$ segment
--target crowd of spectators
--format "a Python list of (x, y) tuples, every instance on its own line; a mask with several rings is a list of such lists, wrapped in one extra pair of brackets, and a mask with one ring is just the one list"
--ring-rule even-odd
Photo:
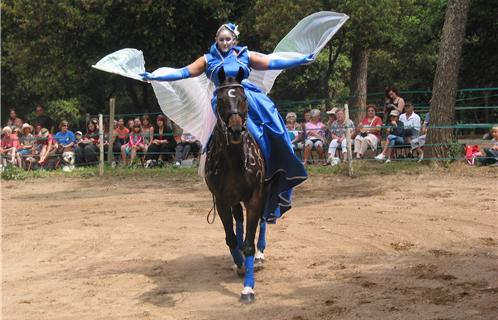
[[(423, 150), (430, 117), (429, 113), (424, 114), (424, 121), (414, 110), (414, 105), (410, 102), (405, 102), (398, 92), (393, 86), (386, 91), (386, 100), (382, 111), (378, 110), (376, 105), (370, 104), (366, 106), (366, 116), (356, 125), (350, 120), (346, 120), (344, 109), (334, 107), (326, 112), (327, 118), (322, 118), (320, 109), (304, 110), (302, 123), (298, 123), (296, 114), (292, 111), (286, 115), (286, 124), (293, 147), (297, 154), (302, 156), (303, 163), (317, 162), (325, 164), (336, 164), (346, 159), (347, 146), (346, 135), (347, 129), (351, 129), (351, 135), (353, 150), (353, 156), (358, 159), (365, 158), (368, 148), (372, 150), (376, 160), (390, 162), (397, 150), (407, 151), (402, 156), (409, 157), (416, 157), (420, 162), (424, 155)], [(316, 151), (317, 159), (311, 159), (312, 151)], [(385, 122), (378, 114), (383, 113), (385, 117)], [(324, 150), (328, 151), (326, 156)]]
[[(43, 106), (37, 106), (35, 110), (34, 126), (18, 117), (15, 109), (10, 110), (9, 117), (2, 131), (1, 150), (2, 166), (11, 165), (27, 169), (42, 168), (55, 168), (67, 165), (85, 166), (97, 164), (99, 160), (101, 140), (98, 119), (90, 119), (86, 125), (85, 134), (81, 131), (71, 131), (69, 122), (63, 119), (55, 129), (54, 120), (46, 114)], [(149, 115), (145, 115), (131, 119), (126, 122), (123, 117), (116, 120), (112, 129), (104, 128), (104, 141), (102, 141), (106, 155), (112, 160), (113, 167), (119, 165), (141, 166), (148, 167), (161, 166), (166, 162), (170, 162), (177, 166), (181, 166), (183, 161), (190, 157), (197, 158), (202, 147), (199, 141), (192, 135), (183, 132), (166, 116), (159, 114), (155, 119), (154, 126)], [(110, 144), (112, 145), (112, 154), (107, 155), (107, 151)]]
[[(395, 157), (410, 157), (421, 161), (424, 157), (424, 147), (430, 123), (430, 116), (428, 112), (422, 117), (415, 112), (413, 103), (404, 100), (395, 88), (391, 87), (386, 92), (386, 98), (382, 111), (372, 104), (366, 106), (366, 116), (356, 125), (346, 117), (344, 109), (333, 107), (323, 116), (319, 109), (304, 110), (301, 122), (295, 112), (288, 112), (285, 118), (289, 138), (296, 153), (306, 165), (310, 163), (335, 164), (346, 159), (347, 146), (346, 131), (351, 128), (351, 139), (353, 155), (356, 159), (366, 158), (368, 150), (372, 150), (371, 158), (388, 163)], [(0, 153), (3, 167), (8, 164), (28, 169), (41, 168), (56, 168), (68, 164), (80, 166), (96, 165), (100, 156), (100, 131), (97, 119), (89, 119), (84, 131), (70, 131), (71, 124), (63, 119), (58, 124), (46, 113), (44, 107), (39, 105), (35, 110), (33, 125), (23, 121), (17, 114), (16, 109), (11, 109), (2, 134)], [(112, 130), (103, 127), (104, 135), (103, 144), (106, 152), (111, 144), (112, 154), (107, 155), (113, 166), (142, 166), (147, 168), (162, 165), (168, 162), (178, 166), (189, 157), (197, 158), (202, 148), (201, 143), (191, 135), (184, 132), (162, 113), (153, 119), (148, 115), (129, 119), (121, 118), (115, 120)], [(492, 138), (490, 148), (485, 148), (480, 164), (498, 164), (498, 127), (494, 127), (491, 134)]]

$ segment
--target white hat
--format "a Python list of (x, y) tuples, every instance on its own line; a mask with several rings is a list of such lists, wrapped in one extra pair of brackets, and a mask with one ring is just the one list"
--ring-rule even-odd
[(389, 115), (392, 116), (399, 116), (399, 111), (395, 110), (392, 110)]
[(28, 123), (24, 123), (21, 128), (21, 131), (24, 131), (24, 129), (29, 128), (31, 132), (32, 130), (33, 132), (33, 126), (32, 126)]
[(325, 113), (330, 114), (336, 114), (336, 113), (338, 109), (337, 107), (333, 107), (333, 108)]

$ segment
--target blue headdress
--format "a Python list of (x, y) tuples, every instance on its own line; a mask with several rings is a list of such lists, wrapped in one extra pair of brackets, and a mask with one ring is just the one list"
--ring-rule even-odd
[(221, 29), (225, 28), (231, 32), (235, 35), (235, 38), (239, 38), (238, 37), (240, 33), (238, 30), (238, 26), (230, 22), (229, 22), (225, 24), (224, 24), (218, 29), (216, 34), (218, 34), (219, 33)]

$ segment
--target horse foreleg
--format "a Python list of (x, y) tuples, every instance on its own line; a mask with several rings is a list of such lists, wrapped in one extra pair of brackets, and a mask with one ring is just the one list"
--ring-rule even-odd
[(258, 239), (257, 246), (257, 250), (255, 254), (255, 268), (262, 268), (264, 264), (265, 259), (264, 255), (264, 251), (266, 247), (266, 232), (267, 224), (262, 218), (260, 221), (260, 226)]
[(238, 248), (242, 251), (244, 242), (244, 222), (243, 209), (241, 204), (239, 202), (239, 204), (233, 207), (232, 208), (232, 213), (234, 217), (236, 225), (236, 235)]
[(218, 212), (224, 228), (225, 232), (225, 239), (227, 246), (228, 246), (234, 262), (240, 271), (243, 265), (244, 259), (238, 247), (237, 243), (237, 239), (233, 229), (233, 218), (232, 213), (230, 207), (216, 201), (216, 205), (218, 209)]
[(245, 258), (244, 264), (245, 268), (244, 284), (244, 288), (241, 294), (240, 302), (244, 303), (251, 303), (255, 301), (254, 288), (255, 284), (254, 271), (254, 264), (255, 244), (254, 246), (255, 236), (259, 220), (261, 216), (261, 206), (262, 205), (258, 204), (254, 206), (246, 206), (247, 217), (246, 234), (244, 244), (244, 250), (243, 250)]

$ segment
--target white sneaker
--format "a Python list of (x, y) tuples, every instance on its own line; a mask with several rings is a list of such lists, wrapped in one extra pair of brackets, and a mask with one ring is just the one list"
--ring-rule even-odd
[(374, 159), (381, 161), (387, 158), (386, 157), (385, 155), (381, 153), (382, 154), (377, 155)]
[(181, 167), (181, 162), (177, 161), (175, 162), (175, 166), (179, 167), (180, 165)]
[(425, 153), (421, 152), (419, 158), (417, 162), (421, 162), (423, 160), (424, 154)]

